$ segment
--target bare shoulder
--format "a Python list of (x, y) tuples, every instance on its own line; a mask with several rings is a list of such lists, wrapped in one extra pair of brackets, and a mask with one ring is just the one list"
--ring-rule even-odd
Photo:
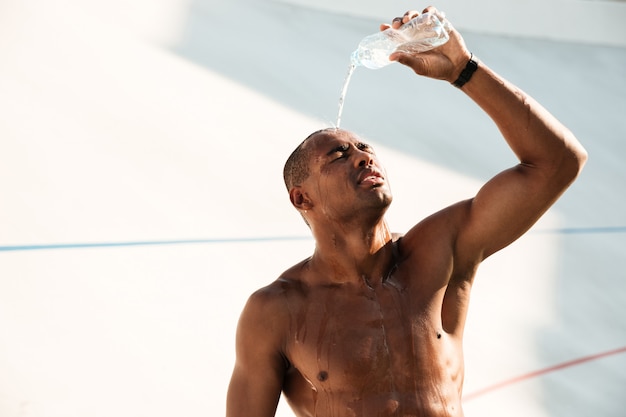
[(463, 200), (436, 212), (425, 218), (415, 225), (402, 237), (400, 247), (402, 253), (406, 256), (410, 256), (415, 253), (419, 253), (423, 250), (427, 250), (431, 252), (435, 249), (448, 250), (451, 254), (455, 249), (455, 244), (462, 227), (469, 215), (472, 200)]
[(252, 321), (263, 321), (269, 317), (273, 323), (277, 323), (284, 319), (288, 319), (288, 305), (291, 299), (298, 296), (302, 291), (302, 284), (300, 279), (302, 267), (306, 262), (306, 260), (293, 266), (284, 272), (274, 281), (268, 285), (257, 290), (251, 294), (246, 304), (242, 317), (247, 316)]
[(285, 353), (290, 320), (290, 305), (293, 298), (298, 296), (300, 284), (297, 273), (299, 266), (295, 265), (270, 284), (257, 290), (250, 295), (240, 316), (237, 328), (237, 369), (245, 369), (247, 376), (263, 364), (264, 368), (263, 373), (271, 372), (276, 375), (277, 380), (281, 379), (289, 365)]

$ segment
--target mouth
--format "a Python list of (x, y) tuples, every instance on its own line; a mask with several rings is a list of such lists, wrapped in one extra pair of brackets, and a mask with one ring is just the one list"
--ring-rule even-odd
[(360, 185), (369, 185), (374, 186), (383, 185), (385, 180), (381, 173), (376, 170), (368, 169), (359, 174), (357, 183)]

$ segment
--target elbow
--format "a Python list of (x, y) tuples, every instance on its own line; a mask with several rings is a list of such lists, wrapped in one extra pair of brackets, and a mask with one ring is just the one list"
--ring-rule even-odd
[(566, 141), (566, 145), (564, 155), (562, 159), (562, 166), (561, 170), (568, 178), (570, 183), (573, 181), (579, 176), (588, 159), (588, 154), (586, 150), (574, 136), (570, 131)]
[(575, 176), (579, 175), (586, 163), (588, 159), (588, 152), (572, 134), (570, 134), (571, 136), (570, 144), (573, 162), (573, 164), (575, 171)]
[(578, 156), (578, 171), (580, 172), (586, 163), (588, 159), (588, 153), (585, 148), (580, 145), (580, 148), (577, 154)]

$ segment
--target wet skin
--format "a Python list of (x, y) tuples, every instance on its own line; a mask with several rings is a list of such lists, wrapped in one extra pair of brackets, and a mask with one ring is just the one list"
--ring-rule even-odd
[[(441, 257), (423, 256), (424, 262), (416, 265), (412, 259), (402, 259), (402, 239), (397, 244), (399, 258), (391, 267), (393, 272), (375, 287), (366, 282), (329, 285), (306, 285), (297, 276), (309, 273), (306, 261), (286, 272), (282, 278), (272, 286), (272, 292), (282, 295), (289, 315), (289, 330), (285, 345), (285, 357), (288, 362), (288, 369), (283, 388), (285, 396), (298, 416), (462, 416), (460, 398), (463, 376), (463, 364), (460, 330), (453, 327), (446, 330), (442, 318), (446, 288), (442, 283), (451, 274), (444, 247), (425, 249), (424, 255), (440, 252)], [(448, 305), (463, 303), (463, 290), (457, 289), (451, 296), (455, 301), (447, 300)], [(435, 273), (441, 279), (432, 279)]]
[[(339, 130), (318, 135), (311, 143), (313, 160), (307, 196), (315, 201), (316, 218), (307, 213), (318, 241), (331, 240), (341, 253), (350, 245), (341, 240), (358, 226), (367, 225), (380, 236), (371, 238), (375, 253), (367, 255), (375, 260), (356, 274), (357, 268), (347, 267), (339, 261), (321, 261), (323, 249), (318, 248), (313, 256), (285, 272), (275, 283), (263, 290), (265, 302), (277, 304), (278, 320), (285, 332), (280, 348), (284, 363), (283, 393), (297, 416), (462, 416), (461, 395), (463, 376), (461, 335), (469, 291), (468, 279), (474, 272), (473, 266), (461, 273), (453, 268), (453, 230), (445, 224), (459, 206), (430, 217), (415, 227), (403, 238), (390, 235), (382, 218), (392, 199), (385, 171), (371, 148), (349, 132)], [(358, 259), (358, 251), (347, 251)]]

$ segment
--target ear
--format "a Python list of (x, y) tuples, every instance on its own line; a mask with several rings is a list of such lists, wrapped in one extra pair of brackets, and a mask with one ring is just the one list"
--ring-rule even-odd
[(289, 191), (290, 200), (292, 204), (296, 209), (301, 210), (308, 210), (313, 207), (313, 203), (309, 198), (307, 193), (299, 186), (295, 186)]

